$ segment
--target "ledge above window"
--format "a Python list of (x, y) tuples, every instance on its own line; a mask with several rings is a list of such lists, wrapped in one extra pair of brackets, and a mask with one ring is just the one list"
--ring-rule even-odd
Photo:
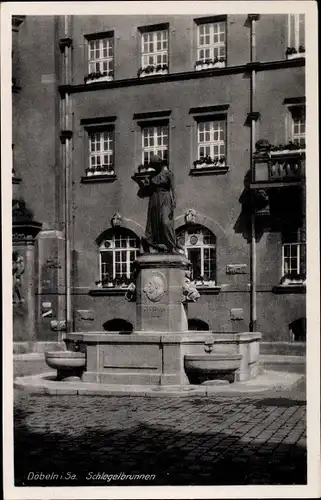
[(159, 31), (168, 30), (169, 28), (169, 22), (163, 22), (165, 23), (160, 23), (149, 25), (141, 26), (137, 28), (140, 33), (146, 33), (155, 31)]

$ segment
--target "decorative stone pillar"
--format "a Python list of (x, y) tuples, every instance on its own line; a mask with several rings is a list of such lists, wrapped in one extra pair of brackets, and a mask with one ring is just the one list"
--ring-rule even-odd
[(137, 266), (137, 281), (136, 288), (137, 292), (136, 305), (136, 333), (141, 334), (145, 334), (158, 332), (171, 333), (179, 333), (188, 331), (188, 326), (186, 310), (182, 302), (183, 286), (185, 276), (189, 266), (189, 262), (187, 258), (180, 254), (146, 254), (139, 257), (136, 262)]
[(36, 284), (35, 273), (35, 246), (36, 238), (43, 224), (32, 220), (18, 222), (13, 219), (13, 251), (17, 253), (23, 260), (24, 266), (24, 270), (19, 279), (20, 283), (19, 289), (20, 297), (13, 289), (13, 341), (28, 342), (35, 340), (36, 336), (36, 309), (35, 288)]

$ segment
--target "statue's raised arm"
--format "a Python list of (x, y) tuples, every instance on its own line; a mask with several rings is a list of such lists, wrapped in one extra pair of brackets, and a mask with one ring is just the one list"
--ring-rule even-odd
[(150, 176), (146, 184), (141, 183), (138, 194), (140, 197), (149, 196), (149, 200), (145, 238), (145, 243), (144, 247), (145, 251), (178, 253), (182, 253), (182, 250), (178, 248), (176, 240), (174, 225), (174, 210), (176, 206), (176, 196), (174, 186), (174, 175), (168, 168), (162, 159), (153, 155), (151, 161), (154, 171)]

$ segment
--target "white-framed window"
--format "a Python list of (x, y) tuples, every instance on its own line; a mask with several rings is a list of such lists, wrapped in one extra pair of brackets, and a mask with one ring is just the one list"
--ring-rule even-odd
[(290, 120), (290, 140), (294, 143), (302, 147), (305, 147), (305, 133), (306, 125), (305, 106), (294, 106), (289, 108)]
[(305, 267), (304, 258), (304, 247), (305, 243), (300, 242), (299, 231), (291, 231), (283, 234), (282, 241), (282, 276), (288, 276), (301, 275), (304, 271)]
[(144, 32), (141, 35), (141, 65), (142, 69), (152, 66), (156, 67), (159, 66), (166, 66), (168, 71), (168, 29), (163, 29), (154, 31)]
[(169, 129), (168, 124), (159, 125), (143, 126), (141, 130), (142, 152), (142, 164), (146, 164), (150, 163), (151, 155), (155, 155), (160, 157), (164, 160), (168, 160)]
[(96, 170), (104, 169), (109, 170), (113, 169), (114, 165), (114, 129), (107, 129), (102, 131), (96, 131), (88, 132), (89, 156), (89, 169)]
[(217, 61), (218, 60), (226, 60), (226, 21), (219, 21), (217, 22), (210, 22), (206, 23), (198, 24), (197, 29), (197, 60), (205, 62), (207, 60)]
[(197, 138), (198, 160), (209, 156), (213, 161), (216, 159), (225, 158), (226, 154), (226, 119), (218, 119), (216, 120), (210, 120), (202, 121), (198, 122), (197, 127)]
[(120, 229), (118, 230), (110, 230), (99, 247), (100, 261), (100, 278), (103, 286), (121, 279), (128, 280), (133, 278), (133, 264), (136, 259), (139, 248), (139, 238), (131, 231), (124, 229)]
[(114, 74), (114, 41), (113, 37), (105, 37), (100, 39), (88, 40), (88, 71), (89, 75), (97, 74), (97, 78), (104, 78), (112, 79)]
[(186, 227), (177, 232), (177, 238), (179, 243), (185, 250), (186, 257), (190, 260), (192, 266), (191, 273), (191, 279), (196, 281), (202, 279), (205, 281), (216, 281), (216, 237), (211, 231), (204, 227), (200, 226), (194, 226), (190, 228)]
[(298, 52), (304, 52), (305, 44), (305, 14), (288, 14), (288, 47), (293, 48)]

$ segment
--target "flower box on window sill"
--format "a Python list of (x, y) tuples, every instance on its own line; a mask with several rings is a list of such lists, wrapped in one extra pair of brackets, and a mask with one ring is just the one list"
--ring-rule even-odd
[(202, 277), (191, 280), (191, 281), (190, 285), (196, 287), (199, 292), (202, 293), (214, 294), (219, 292), (221, 290), (221, 286), (218, 286), (215, 281), (216, 280), (206, 280)]
[(305, 155), (305, 144), (298, 145), (298, 144), (292, 142), (292, 141), (288, 141), (290, 142), (286, 144), (281, 144), (273, 146), (273, 145), (269, 147), (269, 152), (271, 157), (275, 156), (284, 155), (284, 156), (291, 155)]
[(107, 73), (109, 74), (100, 73), (102, 72), (98, 72), (96, 73), (91, 73), (84, 78), (84, 83), (87, 84), (95, 83), (99, 81), (112, 81), (114, 77), (114, 73), (112, 72)]
[(86, 176), (81, 178), (81, 182), (85, 183), (88, 182), (111, 182), (115, 180), (117, 178), (114, 170), (105, 168), (102, 167), (101, 169), (97, 169), (97, 168), (94, 169), (90, 168), (86, 169)]
[(209, 281), (204, 280), (205, 281), (203, 281), (196, 280), (191, 283), (196, 286), (197, 290), (202, 294), (216, 294), (220, 292), (221, 288), (221, 286), (216, 285), (214, 281), (209, 280)]
[(190, 171), (190, 175), (216, 174), (223, 174), (227, 172), (230, 168), (226, 165), (226, 161), (225, 157), (217, 158), (213, 158), (207, 157), (203, 159), (203, 158), (194, 161), (192, 169)]
[(197, 61), (195, 64), (195, 71), (200, 71), (208, 69), (217, 68), (222, 68), (226, 66), (226, 62), (224, 58), (213, 60)]
[(140, 68), (137, 73), (137, 76), (140, 78), (157, 75), (163, 75), (168, 74), (168, 67), (165, 63), (165, 65), (150, 65), (143, 68)]
[(306, 293), (306, 278), (304, 274), (292, 273), (288, 273), (282, 277), (278, 286), (274, 287), (273, 292), (276, 293)]
[(285, 54), (287, 59), (293, 59), (305, 57), (305, 48), (302, 46), (300, 46), (298, 50), (293, 47), (287, 47), (286, 52)]

